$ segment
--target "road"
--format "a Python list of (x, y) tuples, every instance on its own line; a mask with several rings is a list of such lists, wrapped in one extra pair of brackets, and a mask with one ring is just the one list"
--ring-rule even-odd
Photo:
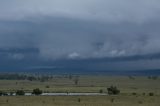
[[(42, 93), (41, 96), (99, 96), (108, 95), (106, 93)], [(34, 94), (30, 93), (25, 93), (25, 96), (31, 96)], [(16, 96), (15, 92), (13, 95), (14, 96)], [(10, 95), (9, 93), (8, 95)]]

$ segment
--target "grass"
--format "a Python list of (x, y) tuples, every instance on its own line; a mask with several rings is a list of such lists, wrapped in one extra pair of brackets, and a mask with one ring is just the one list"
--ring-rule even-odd
[[(160, 83), (160, 78), (156, 79), (157, 80), (149, 79), (147, 78), (149, 77), (134, 77), (134, 79), (129, 78), (131, 77), (123, 76), (125, 77), (119, 76), (80, 76), (79, 78), (78, 85), (74, 85), (74, 78), (70, 79), (66, 77), (60, 77), (55, 76), (53, 79), (46, 82), (35, 81), (19, 80), (0, 80), (0, 90), (8, 92), (12, 91), (16, 91), (18, 89), (22, 89), (26, 91), (30, 92), (35, 88), (39, 88), (44, 91), (47, 92), (98, 92), (102, 89), (105, 92), (107, 92), (107, 87), (109, 87), (112, 85), (117, 86), (117, 88), (121, 91), (120, 95), (116, 96), (12, 96), (6, 96), (0, 97), (0, 106), (160, 106), (160, 86), (159, 81)], [(149, 96), (149, 92), (154, 94), (153, 96)]]
[[(160, 94), (160, 86), (159, 81), (160, 83), (160, 78), (156, 80), (149, 79), (146, 77), (135, 77), (135, 79), (134, 80), (129, 78), (130, 77), (118, 77), (100, 76), (80, 76), (79, 78), (78, 85), (75, 85), (74, 83), (74, 79), (72, 79), (61, 77), (54, 77), (53, 79), (46, 82), (35, 81), (19, 80), (21, 81), (13, 80), (0, 80), (0, 90), (3, 91), (14, 91), (18, 89), (23, 89), (26, 91), (31, 92), (33, 89), (38, 88), (39, 88), (45, 92), (99, 92), (100, 88), (101, 89), (106, 92), (106, 88), (112, 85), (116, 86), (120, 89), (122, 93), (126, 93), (126, 94), (135, 92), (138, 93), (149, 92), (153, 92), (157, 94)], [(49, 88), (47, 87), (45, 86), (49, 86)]]
[(25, 96), (19, 97), (21, 96), (13, 97), (0, 97), (0, 106), (158, 106), (160, 105), (159, 96), (152, 96), (154, 97), (147, 96), (143, 97), (145, 96), (124, 96), (118, 95), (120, 96)]

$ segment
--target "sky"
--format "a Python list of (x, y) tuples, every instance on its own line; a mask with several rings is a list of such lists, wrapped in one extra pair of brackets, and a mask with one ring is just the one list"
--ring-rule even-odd
[[(82, 60), (87, 64), (85, 68), (88, 66), (90, 69), (93, 65), (97, 68), (111, 69), (127, 69), (125, 70), (134, 69), (159, 69), (160, 57), (160, 13), (160, 0), (0, 0), (0, 53), (1, 61), (0, 66), (4, 67), (9, 63), (13, 66), (18, 67), (12, 61), (22, 62), (29, 61), (36, 60), (42, 62), (37, 66), (55, 66), (56, 63), (51, 65), (47, 63), (44, 64), (44, 62), (49, 61), (78, 60)], [(94, 61), (91, 65), (85, 62), (90, 59)], [(30, 64), (30, 66), (35, 66), (38, 64)], [(75, 67), (81, 67), (83, 66), (75, 65)]]

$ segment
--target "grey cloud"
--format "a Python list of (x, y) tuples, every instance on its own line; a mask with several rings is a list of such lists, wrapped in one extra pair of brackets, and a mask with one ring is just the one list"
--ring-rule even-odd
[(159, 42), (160, 42), (159, 32), (160, 22), (160, 15), (158, 14), (160, 10), (160, 0), (123, 0), (119, 1), (115, 0), (68, 0), (44, 0), (26, 0), (28, 1), (16, 0), (12, 1), (0, 0), (0, 48), (10, 48), (14, 47), (25, 48), (31, 47), (38, 48), (40, 51), (39, 56), (45, 58), (53, 59), (66, 58), (93, 58), (114, 57), (129, 56), (140, 55), (155, 54), (160, 52)]
[(159, 19), (160, 17), (159, 13), (160, 9), (160, 1), (158, 0), (151, 0), (153, 1), (147, 0), (119, 0), (121, 1), (113, 0), (63, 0), (26, 0), (28, 1), (17, 0), (11, 1), (1, 0), (0, 7), (0, 19), (17, 19), (23, 19), (27, 17), (33, 18), (35, 16), (40, 15), (59, 16), (72, 18), (88, 20), (111, 22), (115, 23), (116, 22), (124, 22), (128, 21), (129, 22), (139, 23), (144, 23), (150, 20)]
[(28, 47), (34, 47), (40, 49), (40, 56), (51, 59), (64, 58), (76, 57), (77, 58), (92, 58), (113, 57), (126, 56), (141, 55), (159, 53), (160, 51), (160, 47), (156, 45), (158, 45), (160, 41), (159, 32), (160, 34), (158, 27), (160, 26), (159, 21), (148, 22), (140, 25), (135, 23), (104, 23), (92, 21), (88, 21), (77, 19), (73, 19), (61, 17), (42, 17), (44, 18), (39, 20), (25, 21), (12, 21), (0, 22), (1, 32), (0, 31), (1, 36), (1, 40), (0, 45), (2, 48), (7, 47), (21, 47), (19, 48)]

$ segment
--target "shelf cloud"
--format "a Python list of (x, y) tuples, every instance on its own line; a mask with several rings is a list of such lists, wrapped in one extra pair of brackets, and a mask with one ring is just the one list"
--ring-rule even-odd
[[(25, 49), (30, 48), (34, 48), (38, 50), (37, 54), (40, 58), (45, 59), (57, 60), (58, 59), (76, 59), (107, 58), (132, 57), (140, 56), (145, 57), (148, 55), (155, 55), (160, 53), (160, 13), (160, 0), (119, 0), (121, 1), (113, 0), (44, 0), (28, 0), (24, 1), (20, 0), (15, 0), (11, 1), (5, 0), (0, 0), (0, 48), (2, 49), (21, 48)], [(19, 59), (25, 58), (25, 53), (16, 53), (12, 54), (12, 58)], [(141, 58), (142, 60), (145, 58)]]

